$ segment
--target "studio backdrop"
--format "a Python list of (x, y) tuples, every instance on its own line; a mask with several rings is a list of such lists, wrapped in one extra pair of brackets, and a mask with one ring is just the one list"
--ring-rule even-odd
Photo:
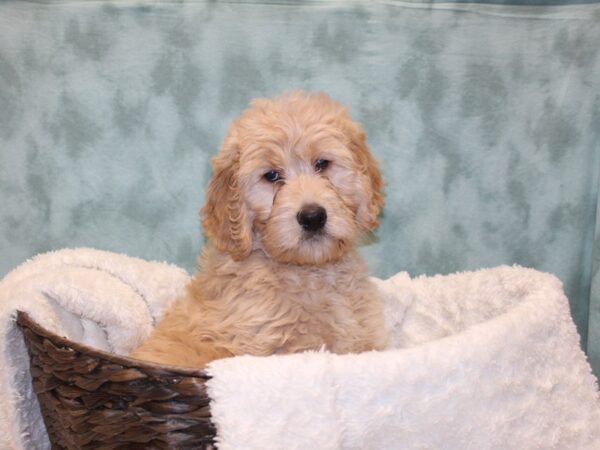
[(210, 172), (210, 158), (218, 149), (229, 123), (255, 97), (271, 96), (293, 89), (325, 91), (348, 107), (355, 119), (363, 124), (372, 150), (380, 162), (386, 181), (386, 202), (381, 227), (360, 247), (374, 275), (384, 278), (402, 270), (414, 275), (454, 272), (513, 263), (555, 273), (564, 283), (581, 337), (597, 375), (600, 371), (600, 236), (598, 215), (600, 159), (600, 4), (533, 1), (526, 5), (381, 1), (157, 1), (2, 1), (0, 9), (0, 276), (34, 254), (64, 247), (87, 246), (175, 263), (193, 272), (202, 241), (198, 216)]

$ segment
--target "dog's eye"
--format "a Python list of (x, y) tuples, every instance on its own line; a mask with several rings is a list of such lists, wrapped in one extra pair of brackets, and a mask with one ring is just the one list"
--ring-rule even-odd
[(277, 181), (281, 179), (281, 176), (279, 172), (274, 170), (267, 171), (264, 175), (265, 180), (272, 183)]
[(322, 159), (318, 159), (315, 164), (315, 168), (316, 172), (321, 172), (323, 171), (329, 166), (330, 162), (329, 160)]

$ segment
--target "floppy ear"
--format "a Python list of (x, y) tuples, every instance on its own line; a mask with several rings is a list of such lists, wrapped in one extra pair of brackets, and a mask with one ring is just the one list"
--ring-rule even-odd
[(207, 236), (220, 251), (228, 252), (236, 260), (241, 260), (249, 255), (252, 245), (252, 235), (250, 219), (247, 208), (241, 197), (238, 182), (239, 158), (239, 148), (235, 136), (228, 136), (225, 141), (219, 153), (212, 160), (213, 174), (208, 186), (205, 206), (201, 209), (202, 225)]
[(366, 142), (366, 135), (359, 125), (349, 120), (346, 126), (345, 132), (349, 140), (349, 147), (352, 152), (358, 167), (360, 173), (358, 199), (357, 221), (360, 226), (366, 230), (374, 230), (379, 224), (379, 215), (384, 202), (384, 198), (382, 192), (383, 186), (383, 182), (378, 163), (372, 155)]

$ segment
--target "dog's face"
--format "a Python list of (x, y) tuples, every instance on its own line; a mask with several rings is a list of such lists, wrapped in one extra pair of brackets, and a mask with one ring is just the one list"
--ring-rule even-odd
[(379, 212), (383, 202), (381, 177), (376, 163), (368, 150), (363, 129), (349, 118), (346, 109), (325, 95), (295, 92), (270, 100), (255, 100), (231, 127), (219, 153), (213, 160), (214, 173), (208, 187), (206, 204), (202, 211), (204, 231), (219, 250), (228, 252), (237, 260), (245, 258), (254, 249), (261, 249), (278, 262), (318, 265), (337, 260), (354, 244), (361, 231), (370, 230), (377, 226)]

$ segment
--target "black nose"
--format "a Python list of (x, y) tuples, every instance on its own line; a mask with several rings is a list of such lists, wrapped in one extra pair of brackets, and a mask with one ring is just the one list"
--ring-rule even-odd
[(318, 205), (314, 204), (304, 206), (298, 213), (297, 216), (297, 220), (304, 230), (312, 232), (315, 232), (323, 228), (325, 224), (327, 219), (327, 215), (326, 210), (322, 207)]

